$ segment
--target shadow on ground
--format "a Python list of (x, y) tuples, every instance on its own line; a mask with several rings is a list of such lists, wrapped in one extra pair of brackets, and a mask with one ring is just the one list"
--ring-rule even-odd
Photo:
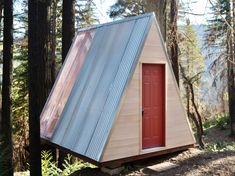
[[(186, 151), (169, 154), (150, 158), (125, 164), (125, 170), (117, 176), (152, 176), (156, 175), (161, 176), (206, 176), (212, 176), (216, 175), (221, 176), (235, 176), (235, 151), (211, 152), (205, 152), (195, 148), (196, 149), (190, 149)], [(207, 145), (212, 145), (223, 142), (224, 145), (231, 144), (235, 142), (235, 137), (228, 137), (230, 132), (228, 128), (222, 130), (217, 127), (212, 127), (205, 132), (205, 141)], [(75, 172), (70, 176), (106, 176), (108, 175), (103, 173), (97, 168), (93, 169), (91, 168), (87, 168)], [(163, 162), (168, 162), (179, 165), (178, 167), (167, 170), (162, 172), (157, 172), (149, 169), (146, 167), (161, 163)], [(221, 147), (226, 147), (225, 145)]]
[[(167, 176), (176, 175), (198, 176), (211, 175), (218, 175), (229, 176), (235, 175), (235, 152), (202, 152), (196, 149), (189, 149), (191, 150), (180, 153), (170, 154), (159, 157), (154, 157), (149, 159), (145, 159), (140, 161), (129, 163), (126, 165), (126, 169), (118, 175), (122, 176), (126, 175), (130, 176), (149, 175)], [(149, 166), (160, 163), (167, 161), (179, 165), (180, 166), (168, 170), (163, 172), (159, 172), (153, 171), (147, 168)], [(91, 168), (87, 168), (75, 172), (71, 176), (105, 176), (108, 175), (103, 173), (97, 168), (93, 169)]]

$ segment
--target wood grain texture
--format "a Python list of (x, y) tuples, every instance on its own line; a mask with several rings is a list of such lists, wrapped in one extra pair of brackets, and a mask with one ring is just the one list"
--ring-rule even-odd
[(138, 155), (139, 153), (139, 145), (140, 147), (139, 140), (140, 137), (139, 130), (139, 94), (140, 89), (139, 82), (139, 67), (137, 66), (134, 73), (133, 78), (130, 83), (127, 90), (126, 95), (121, 108), (118, 116), (114, 126), (113, 127), (112, 132), (106, 147), (101, 161), (105, 161), (112, 160), (116, 158), (122, 158), (130, 156)]
[[(102, 157), (101, 162), (105, 162), (118, 159), (123, 158), (150, 153), (158, 151), (162, 151), (175, 148), (182, 146), (193, 144), (196, 142), (192, 134), (188, 119), (187, 119), (184, 108), (182, 104), (178, 88), (172, 71), (169, 67), (169, 63), (167, 59), (166, 55), (164, 51), (164, 47), (161, 43), (156, 24), (154, 22), (151, 27), (148, 35), (143, 49), (140, 58), (139, 63), (136, 68), (132, 79), (127, 89), (126, 94), (122, 102), (120, 111), (112, 130), (112, 132), (108, 141)], [(165, 147), (154, 148), (142, 150), (142, 117), (141, 113), (142, 107), (142, 77), (141, 79), (142, 71), (142, 63), (166, 64), (166, 134), (166, 142)]]

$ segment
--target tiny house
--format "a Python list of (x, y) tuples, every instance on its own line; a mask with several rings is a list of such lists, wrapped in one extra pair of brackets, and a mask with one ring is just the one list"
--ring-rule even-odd
[(153, 13), (142, 15), (78, 30), (76, 35), (63, 65), (40, 117), (41, 136), (42, 140), (74, 154), (97, 165), (105, 165), (116, 161), (121, 163), (135, 159), (144, 158), (167, 153), (188, 148), (194, 145), (195, 141), (193, 134), (182, 103), (178, 87), (167, 54), (165, 46), (162, 40), (159, 27)]

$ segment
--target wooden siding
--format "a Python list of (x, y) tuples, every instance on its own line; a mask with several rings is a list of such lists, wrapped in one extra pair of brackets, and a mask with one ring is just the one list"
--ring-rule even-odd
[[(140, 147), (139, 138), (139, 112), (139, 103), (140, 105), (139, 98), (140, 87), (139, 84), (139, 76), (140, 72), (139, 71), (139, 67), (137, 66), (134, 73), (133, 77), (129, 85), (126, 93), (125, 98), (122, 104), (122, 108), (120, 110), (119, 115), (116, 120), (112, 130), (111, 135), (107, 144), (103, 157), (102, 156), (102, 161), (106, 161), (114, 159), (120, 158), (137, 155), (139, 154), (139, 145)], [(127, 121), (128, 118), (128, 123)]]
[[(194, 139), (187, 117), (186, 119), (185, 111), (182, 105), (177, 85), (173, 76), (173, 72), (169, 68), (169, 64), (166, 58), (163, 47), (161, 43), (155, 23), (153, 23), (150, 29), (150, 31), (147, 37), (146, 42), (142, 51), (139, 63), (136, 68), (132, 79), (129, 85), (122, 103), (119, 115), (116, 120), (111, 133), (102, 157), (101, 162), (104, 162), (112, 160), (144, 154), (159, 151), (170, 149), (195, 143), (195, 139)], [(141, 79), (142, 71), (142, 63), (156, 63), (166, 64), (166, 134), (166, 146), (164, 147), (148, 149), (142, 150), (142, 131), (142, 117), (141, 113), (142, 105), (142, 77)]]

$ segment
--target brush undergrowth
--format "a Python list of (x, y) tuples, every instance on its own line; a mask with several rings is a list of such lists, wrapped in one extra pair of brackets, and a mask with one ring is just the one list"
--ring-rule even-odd
[(53, 158), (51, 154), (45, 151), (43, 151), (42, 154), (42, 175), (45, 176), (66, 176), (71, 174), (77, 170), (88, 167), (95, 167), (95, 166), (88, 163), (84, 162), (81, 160), (77, 160), (74, 162), (72, 162), (72, 157), (71, 155), (67, 155), (67, 157), (65, 160), (63, 165), (64, 169), (62, 170), (56, 166), (58, 165), (57, 162), (53, 161)]
[(205, 147), (205, 151), (214, 152), (218, 152), (231, 151), (235, 151), (235, 142), (229, 142), (219, 141), (208, 145)]
[(203, 126), (204, 130), (207, 130), (213, 127), (217, 127), (223, 130), (226, 129), (229, 123), (229, 118), (228, 114), (218, 114), (216, 115), (209, 120), (204, 123)]
[[(224, 113), (226, 114), (218, 114), (211, 118), (210, 120), (206, 121), (203, 125), (204, 130), (206, 131), (210, 129), (215, 127), (221, 130), (225, 130), (229, 128), (229, 118), (228, 114)], [(206, 151), (213, 152), (233, 151), (235, 151), (235, 142), (232, 142), (220, 140), (215, 140), (217, 141), (212, 141), (207, 144), (204, 150)]]
[[(58, 163), (54, 161), (52, 156), (49, 152), (45, 151), (42, 151), (41, 156), (42, 160), (42, 176), (67, 176), (80, 169), (89, 167), (94, 168), (95, 166), (91, 164), (81, 161), (83, 160), (78, 160), (78, 159), (73, 162), (72, 161), (72, 157), (71, 155), (67, 155), (63, 165), (64, 169), (62, 171), (59, 167), (58, 169)], [(13, 175), (18, 176), (24, 174), (24, 176), (29, 176), (29, 171), (25, 171), (27, 172), (16, 173)]]

